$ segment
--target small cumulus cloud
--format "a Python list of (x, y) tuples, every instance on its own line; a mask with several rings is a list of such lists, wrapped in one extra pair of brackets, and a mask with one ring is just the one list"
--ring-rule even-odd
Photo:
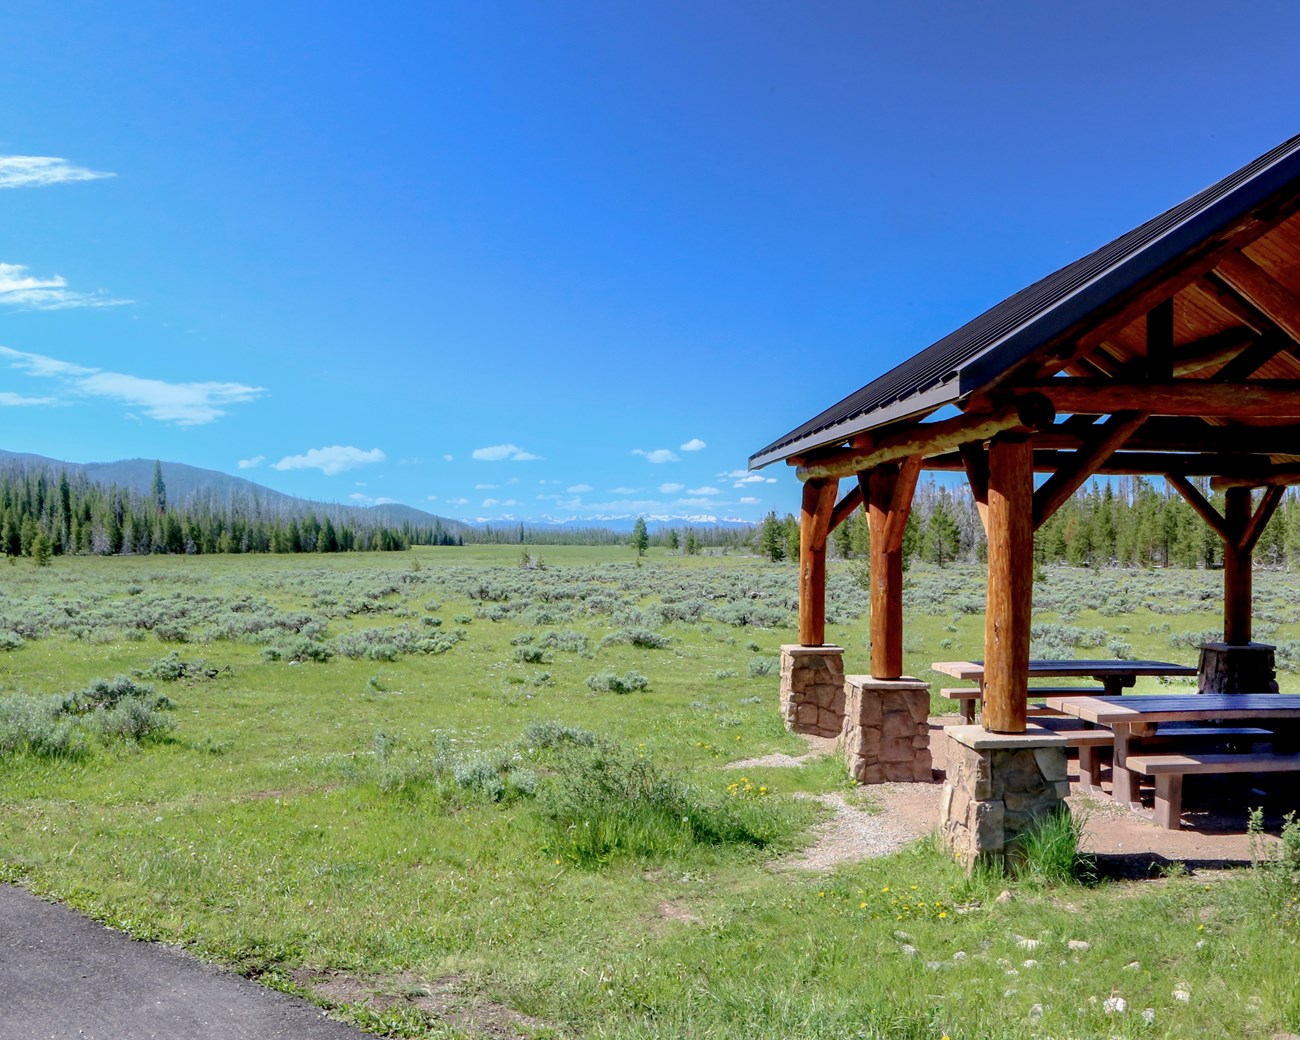
[(639, 493), (640, 489), (636, 488), (622, 487), (617, 487), (610, 490), (610, 494), (625, 495), (629, 495)]
[(474, 485), (475, 490), (493, 490), (497, 489), (497, 484), (479, 483)]
[(702, 486), (702, 487), (688, 490), (688, 494), (693, 495), (716, 495), (720, 493), (718, 488), (710, 486)]
[(50, 397), (27, 397), (7, 391), (0, 393), (0, 407), (44, 406), (57, 404), (59, 399)]
[(743, 505), (757, 505), (760, 501), (759, 499), (751, 496), (746, 496), (739, 499), (739, 503)]
[(266, 457), (262, 455), (258, 455), (251, 458), (239, 460), (237, 464), (239, 469), (243, 470), (256, 468), (266, 461)]
[(435, 495), (427, 495), (426, 498), (427, 501), (437, 501), (439, 496)]
[(350, 446), (336, 446), (313, 448), (302, 454), (285, 457), (272, 466), (277, 470), (318, 469), (326, 475), (331, 476), (362, 466), (385, 461), (386, 455), (378, 448), (366, 451)]
[(265, 388), (227, 382), (172, 383), (84, 366), (41, 355), (0, 347), (0, 362), (33, 377), (57, 379), (76, 396), (106, 398), (140, 409), (149, 418), (182, 426), (207, 424), (226, 414), (226, 407), (232, 404), (249, 402), (265, 394)]
[(533, 461), (538, 460), (542, 457), (524, 450), (515, 445), (508, 443), (481, 448), (474, 449), (471, 454), (473, 459), (481, 461)]
[(693, 438), (680, 445), (680, 450), (686, 452), (693, 452), (702, 450), (707, 447), (706, 442), (698, 438)]
[(482, 508), (505, 507), (511, 507), (519, 505), (518, 501), (514, 499), (500, 500), (493, 498), (488, 498), (482, 501)]
[(444, 454), (441, 459), (446, 462), (450, 462), (454, 461), (454, 456), (451, 454)]
[(654, 464), (660, 464), (678, 461), (678, 456), (669, 449), (656, 449), (651, 451), (647, 451), (642, 449), (634, 449), (631, 454), (642, 456), (648, 461)]
[(590, 485), (580, 483), (566, 488), (567, 493), (576, 494), (589, 493), (595, 489)]
[(368, 505), (379, 506), (393, 504), (399, 504), (398, 500), (386, 497), (379, 497), (373, 498), (362, 493), (353, 493), (348, 497), (354, 502), (361, 505)]
[(449, 500), (447, 504), (454, 506), (464, 506), (469, 504), (469, 499), (461, 497), (456, 499)]
[(658, 490), (660, 494), (675, 494), (680, 492), (685, 489), (685, 485), (680, 483), (666, 483), (659, 485)]
[(42, 187), (62, 183), (86, 181), (114, 177), (113, 173), (93, 170), (75, 165), (64, 158), (43, 156), (0, 155), (0, 189), (30, 187)]
[(93, 293), (79, 292), (68, 288), (65, 278), (57, 275), (42, 278), (29, 275), (27, 266), (0, 262), (0, 304), (26, 310), (59, 310), (115, 306), (133, 302), (112, 298), (101, 290)]

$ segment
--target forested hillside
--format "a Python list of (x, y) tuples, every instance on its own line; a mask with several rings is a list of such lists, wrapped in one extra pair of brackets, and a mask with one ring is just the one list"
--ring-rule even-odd
[(29, 555), (42, 562), (62, 553), (103, 554), (279, 552), (283, 553), (400, 550), (415, 544), (456, 544), (459, 539), (438, 522), (431, 526), (368, 524), (326, 512), (296, 515), (253, 499), (230, 498), (224, 501), (196, 498), (171, 504), (159, 466), (149, 493), (144, 495), (117, 486), (94, 483), (85, 474), (50, 473), (41, 468), (0, 468), (0, 546), (6, 556)]

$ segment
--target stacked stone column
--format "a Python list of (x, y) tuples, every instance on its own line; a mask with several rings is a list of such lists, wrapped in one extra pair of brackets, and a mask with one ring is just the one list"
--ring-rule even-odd
[(847, 676), (843, 738), (844, 752), (850, 776), (862, 784), (872, 784), (892, 781), (927, 782), (932, 779), (932, 761), (930, 748), (928, 719), (930, 702), (929, 685), (909, 677), (890, 680), (877, 679), (867, 675)]
[(969, 869), (981, 862), (1002, 869), (1013, 865), (1022, 835), (1053, 813), (1070, 812), (1065, 801), (1070, 789), (1066, 771), (1066, 739), (1032, 723), (1024, 734), (995, 734), (975, 725), (947, 727), (948, 763), (940, 814), (942, 835), (950, 851)]
[(812, 646), (782, 645), (781, 652), (780, 710), (787, 729), (826, 737), (838, 737), (843, 729), (845, 690), (842, 648), (834, 645)]

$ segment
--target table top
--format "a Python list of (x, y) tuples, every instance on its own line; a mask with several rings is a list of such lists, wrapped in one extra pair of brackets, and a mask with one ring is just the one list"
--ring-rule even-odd
[[(1109, 677), (1163, 676), (1196, 676), (1197, 667), (1161, 661), (1141, 660), (1100, 659), (1093, 660), (1080, 659), (1076, 660), (1029, 660), (1029, 678), (1076, 677), (1090, 677), (1098, 679)], [(982, 661), (956, 661), (952, 662), (935, 662), (930, 666), (933, 670), (962, 680), (981, 681), (984, 676), (984, 666)]]
[(1300, 718), (1300, 695), (1262, 694), (1214, 694), (1102, 696), (1083, 697), (1053, 696), (1045, 700), (1047, 706), (1090, 722), (1107, 726), (1167, 721), (1194, 721), (1211, 719)]

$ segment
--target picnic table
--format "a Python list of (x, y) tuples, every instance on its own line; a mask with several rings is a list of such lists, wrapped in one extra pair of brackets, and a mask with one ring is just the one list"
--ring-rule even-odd
[[(1109, 729), (1114, 732), (1114, 760), (1112, 774), (1112, 797), (1116, 802), (1138, 805), (1137, 775), (1144, 774), (1154, 777), (1156, 821), (1173, 830), (1180, 825), (1182, 778), (1187, 774), (1210, 773), (1214, 774), (1300, 771), (1300, 754), (1296, 753), (1296, 728), (1300, 721), (1300, 695), (1248, 694), (1212, 694), (1078, 697), (1056, 696), (1047, 698), (1047, 707)], [(1236, 749), (1199, 751), (1195, 744), (1217, 736), (1221, 741), (1241, 745)], [(1260, 740), (1269, 740), (1271, 752), (1260, 752), (1248, 746)], [(1223, 727), (1223, 722), (1252, 723), (1250, 727)], [(1160, 746), (1173, 749), (1160, 753)]]
[[(1045, 679), (1070, 678), (1089, 678), (1102, 684), (1108, 697), (1120, 695), (1123, 689), (1134, 685), (1138, 676), (1184, 677), (1197, 675), (1196, 667), (1161, 661), (1105, 659), (1055, 660), (1040, 659), (1029, 661), (1028, 673), (1030, 681)], [(974, 681), (983, 686), (984, 668), (983, 661), (932, 662), (932, 670), (964, 680)]]
[[(1140, 661), (1111, 659), (1036, 659), (1029, 662), (1028, 676), (1031, 683), (1052, 679), (1088, 678), (1101, 684), (1103, 695), (1119, 696), (1125, 688), (1133, 687), (1138, 676), (1186, 677), (1198, 674), (1196, 667), (1161, 661), (1144, 660)], [(984, 666), (982, 661), (932, 662), (931, 670), (979, 684), (976, 690), (945, 689), (939, 692), (950, 699), (961, 701), (965, 722), (973, 722), (975, 702), (983, 698)], [(1072, 691), (1070, 687), (1029, 688), (1028, 695), (1070, 695)], [(1099, 691), (1091, 688), (1079, 688), (1078, 694), (1092, 694)]]

